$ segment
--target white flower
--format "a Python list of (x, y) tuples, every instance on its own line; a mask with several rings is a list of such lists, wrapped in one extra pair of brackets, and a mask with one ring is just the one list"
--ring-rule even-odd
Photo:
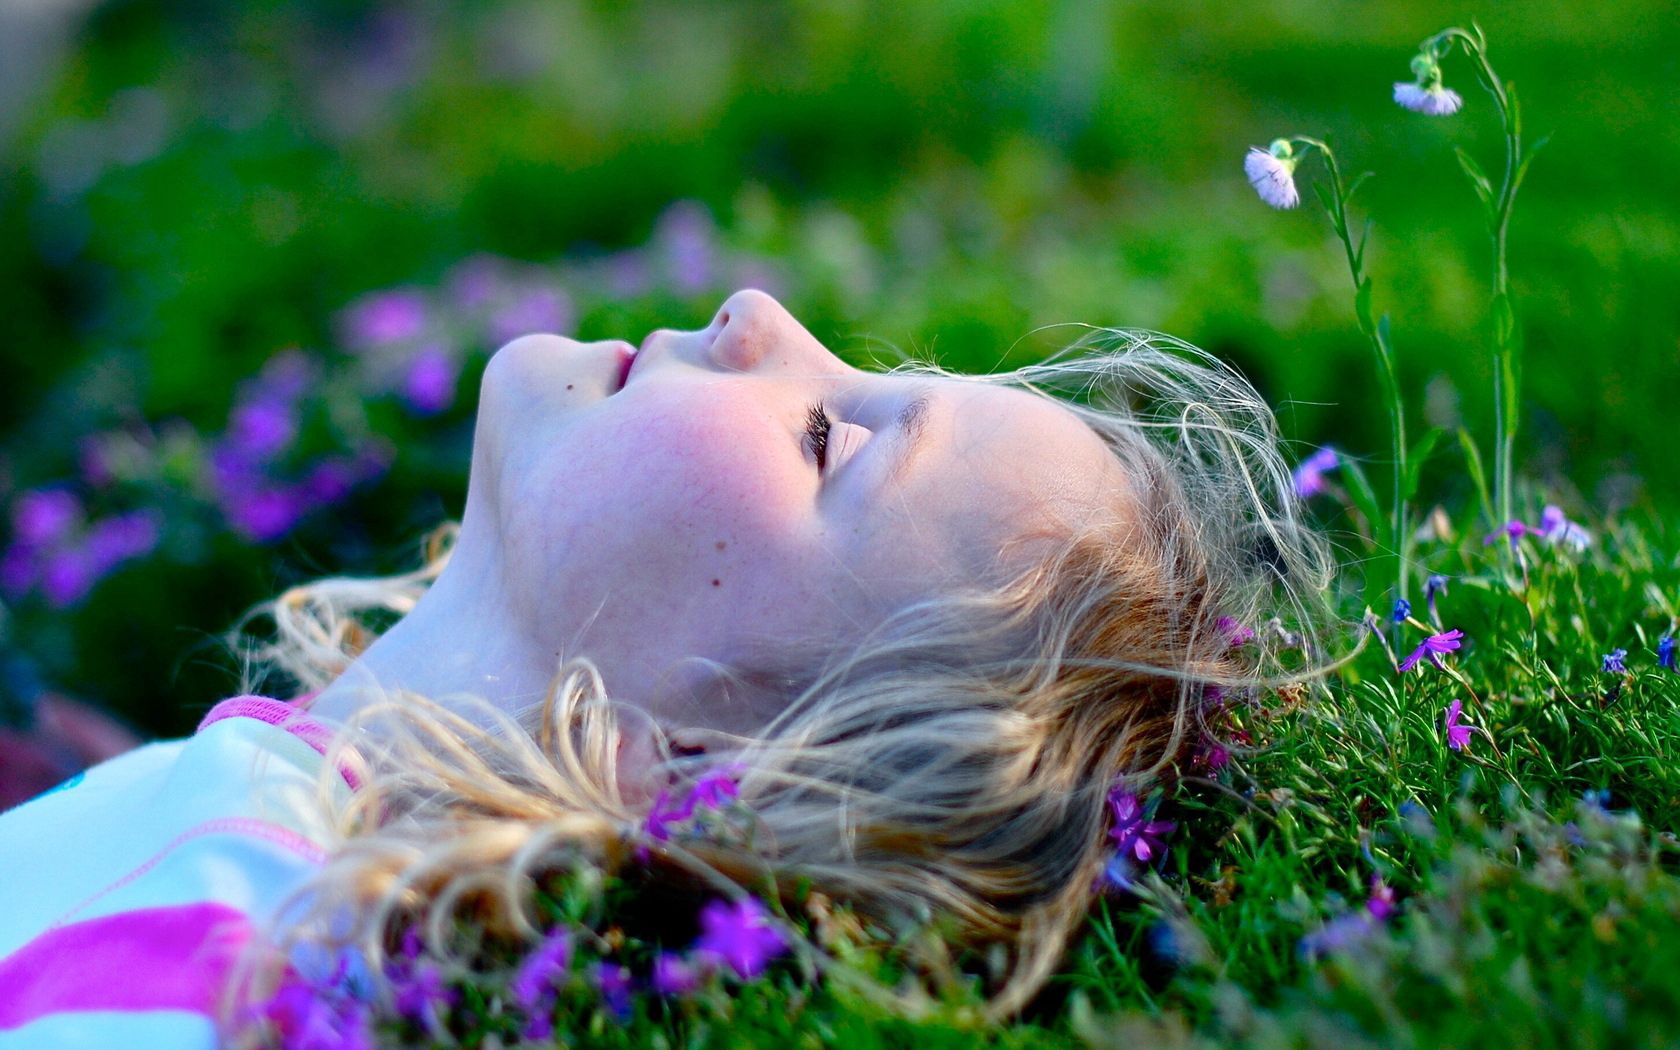
[(1442, 116), (1454, 114), (1461, 108), (1463, 101), (1460, 95), (1436, 82), (1426, 87), (1422, 83), (1398, 82), (1394, 84), (1393, 100), (1406, 109), (1432, 116)]
[[(1281, 147), (1285, 155), (1255, 147), (1251, 148), (1244, 161), (1245, 172), (1249, 181), (1264, 202), (1276, 208), (1286, 209), (1295, 207), (1299, 202), (1299, 195), (1293, 179), (1293, 171), (1298, 159), (1289, 155), (1286, 142)], [(1274, 144), (1274, 151), (1280, 147)]]

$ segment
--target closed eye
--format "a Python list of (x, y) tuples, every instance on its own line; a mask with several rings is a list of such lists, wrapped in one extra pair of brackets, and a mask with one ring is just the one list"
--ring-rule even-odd
[(808, 408), (805, 427), (805, 438), (814, 456), (819, 470), (826, 469), (828, 445), (833, 423), (827, 414), (824, 402), (818, 401)]

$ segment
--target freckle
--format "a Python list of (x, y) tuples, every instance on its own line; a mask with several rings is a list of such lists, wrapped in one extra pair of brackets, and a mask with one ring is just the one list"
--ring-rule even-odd
[(715, 549), (718, 551), (724, 551), (727, 545), (726, 541), (722, 540), (715, 541)]
[(712, 586), (717, 587), (721, 586), (721, 580), (714, 578), (711, 582)]
[(567, 384), (565, 389), (569, 391), (573, 389), (573, 384)]

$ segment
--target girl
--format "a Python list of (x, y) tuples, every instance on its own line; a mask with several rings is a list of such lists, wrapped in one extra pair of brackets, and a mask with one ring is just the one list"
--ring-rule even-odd
[[(255, 656), (314, 691), (292, 705), (248, 695), (217, 706), (192, 739), (146, 746), (0, 818), (0, 1045), (208, 1046), (242, 1020), (244, 1037), (304, 1041), (311, 1025), (345, 1039), (366, 1017), (238, 1008), (276, 980), (263, 948), (279, 941), (291, 973), (321, 968), (319, 949), (359, 948), (358, 1009), (392, 1008), (383, 956), (406, 927), (443, 952), (455, 919), (514, 941), (541, 937), (530, 899), (537, 880), (582, 858), (613, 869), (636, 864), (741, 901), (737, 924), (785, 945), (785, 928), (742, 894), (813, 889), (884, 925), (935, 917), (961, 943), (1002, 950), (1007, 963), (989, 993), (994, 1017), (1020, 1009), (1052, 972), (1112, 854), (1105, 803), (1117, 782), (1136, 792), (1177, 777), (1197, 742), (1204, 700), (1283, 676), (1279, 642), (1310, 626), (1329, 573), (1323, 545), (1300, 525), (1270, 413), (1241, 378), (1191, 349), (1108, 332), (1049, 362), (1006, 375), (961, 378), (921, 364), (873, 374), (844, 365), (767, 294), (741, 291), (699, 332), (656, 331), (640, 345), (525, 336), (495, 354), (484, 377), (465, 514), (419, 573), (387, 580), (330, 579), (289, 592), (267, 608), (277, 632)], [(735, 793), (751, 834), (676, 838), (668, 825)]]

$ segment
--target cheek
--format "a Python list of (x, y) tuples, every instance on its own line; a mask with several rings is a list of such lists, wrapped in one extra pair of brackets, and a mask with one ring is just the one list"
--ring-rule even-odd
[(584, 565), (617, 565), (622, 585), (698, 586), (724, 593), (803, 543), (814, 509), (815, 486), (793, 434), (762, 411), (712, 398), (705, 412), (695, 412), (692, 401), (649, 398), (633, 412), (616, 405), (575, 417), (562, 427), (535, 428), (526, 434), (529, 455), (506, 465), (502, 494), (504, 538), (515, 558), (557, 574)]

